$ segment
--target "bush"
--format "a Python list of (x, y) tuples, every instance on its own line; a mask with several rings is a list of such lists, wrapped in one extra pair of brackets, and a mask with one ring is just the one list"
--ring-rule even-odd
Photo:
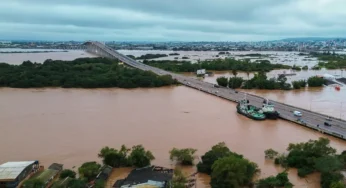
[(36, 179), (32, 179), (26, 180), (24, 181), (23, 186), (25, 188), (40, 188), (44, 187), (45, 183), (40, 180), (35, 178)]
[(231, 77), (233, 78), (229, 78), (229, 80), (228, 84), (229, 88), (236, 89), (236, 88), (240, 88), (242, 85), (244, 80), (242, 79), (244, 78), (238, 77)]
[(306, 167), (302, 167), (304, 168), (299, 168), (298, 171), (298, 176), (301, 177), (305, 177), (305, 176), (314, 172), (314, 169), (312, 168)]
[(297, 81), (293, 81), (292, 84), (294, 89), (299, 89), (303, 87), (303, 88), (306, 87), (306, 81), (304, 80), (301, 80)]
[(274, 177), (275, 176), (271, 176), (269, 177), (264, 179), (260, 179), (257, 184), (257, 187), (260, 188), (271, 188), (282, 187), (289, 188), (293, 187), (293, 184), (289, 181), (287, 172), (283, 172), (278, 174)]
[(324, 188), (330, 188), (333, 183), (338, 182), (343, 180), (343, 175), (341, 173), (337, 172), (324, 172), (326, 173), (321, 173), (321, 187)]
[(83, 163), (81, 167), (79, 167), (78, 171), (81, 177), (85, 178), (89, 181), (95, 178), (99, 172), (99, 168), (100, 170), (101, 165), (94, 161), (93, 162), (89, 162)]
[(274, 159), (279, 153), (276, 151), (272, 149), (268, 149), (264, 151), (265, 155), (265, 158)]
[(233, 155), (233, 156), (226, 157), (216, 160), (212, 166), (211, 183), (210, 181), (211, 187), (222, 187), (233, 188), (247, 186), (251, 184), (254, 176), (259, 170), (256, 164), (246, 159), (237, 157)]
[(66, 177), (75, 178), (76, 176), (76, 172), (73, 171), (69, 169), (64, 169), (60, 174), (60, 179), (65, 179)]
[(218, 77), (216, 80), (218, 84), (219, 85), (225, 87), (227, 87), (228, 83), (228, 78), (224, 77)]
[(217, 160), (224, 157), (231, 156), (235, 156), (239, 158), (242, 158), (243, 156), (236, 153), (230, 151), (228, 147), (226, 146), (224, 142), (222, 142), (215, 145), (207, 152), (201, 157), (202, 161), (197, 164), (197, 166), (198, 172), (205, 173), (210, 175), (212, 171), (212, 166), (216, 160)]
[(155, 159), (155, 158), (151, 152), (150, 151), (146, 151), (144, 147), (141, 145), (135, 145), (137, 146), (133, 146), (132, 149), (131, 153), (128, 158), (129, 162), (132, 166), (140, 168), (143, 167), (148, 166), (152, 163), (150, 162)]
[(308, 70), (308, 66), (306, 65), (301, 68), (304, 70)]
[(175, 160), (179, 163), (183, 165), (193, 165), (194, 158), (194, 154), (197, 150), (192, 148), (188, 148), (182, 149), (173, 148), (170, 152), (170, 158), (171, 160)]
[(324, 78), (315, 76), (311, 77), (309, 77), (307, 83), (308, 81), (308, 86), (311, 87), (319, 87), (324, 86), (322, 85), (326, 83), (325, 82)]

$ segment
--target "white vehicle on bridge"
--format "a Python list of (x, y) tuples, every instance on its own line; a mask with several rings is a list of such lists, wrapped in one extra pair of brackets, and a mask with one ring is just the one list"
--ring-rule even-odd
[(294, 111), (293, 114), (296, 116), (301, 117), (302, 115), (302, 113), (298, 111)]

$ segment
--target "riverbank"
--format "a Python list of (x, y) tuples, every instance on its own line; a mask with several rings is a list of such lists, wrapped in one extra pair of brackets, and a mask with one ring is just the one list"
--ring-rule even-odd
[[(248, 159), (257, 163), (262, 171), (261, 178), (276, 174), (282, 170), (264, 159), (264, 150), (271, 148), (283, 153), (289, 143), (304, 142), (310, 139), (317, 139), (322, 136), (331, 139), (331, 145), (341, 151), (346, 147), (346, 143), (340, 140), (282, 120), (258, 122), (250, 120), (236, 113), (235, 104), (185, 87), (167, 87), (156, 89), (63, 89), (59, 88), (51, 89), (22, 89), (0, 88), (0, 104), (7, 108), (0, 108), (1, 131), (0, 138), (5, 140), (0, 142), (0, 148), (4, 148), (0, 154), (1, 162), (19, 160), (38, 159), (45, 165), (55, 162), (63, 163), (65, 168), (70, 168), (81, 165), (84, 161), (100, 160), (97, 156), (99, 149), (105, 146), (119, 148), (121, 144), (131, 145), (142, 144), (155, 155), (156, 159), (152, 164), (168, 167), (173, 167), (168, 151), (173, 147), (182, 148), (190, 147), (198, 149), (197, 155), (201, 156), (213, 145), (224, 140), (231, 150), (244, 155)], [(307, 180), (298, 178), (294, 169), (289, 171), (290, 181), (298, 187), (318, 187), (319, 183), (317, 175), (308, 176)], [(208, 187), (209, 179), (202, 175), (198, 175), (198, 187)], [(7, 147), (10, 142), (12, 147)]]

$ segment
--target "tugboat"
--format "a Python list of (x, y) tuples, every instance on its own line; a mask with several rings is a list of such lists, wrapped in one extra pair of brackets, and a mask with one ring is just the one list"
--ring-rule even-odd
[(262, 109), (263, 114), (265, 114), (266, 118), (276, 120), (278, 118), (279, 118), (280, 113), (276, 111), (273, 104), (269, 103), (269, 101), (270, 100), (266, 99), (263, 101), (263, 105), (261, 111)]
[(238, 113), (243, 115), (251, 119), (256, 120), (265, 120), (266, 118), (265, 114), (258, 108), (254, 106), (249, 104), (249, 100), (247, 100), (246, 98), (242, 100), (237, 104), (237, 111)]

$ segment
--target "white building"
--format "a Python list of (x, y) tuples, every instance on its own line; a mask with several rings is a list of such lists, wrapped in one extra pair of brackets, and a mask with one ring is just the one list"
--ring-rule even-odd
[(206, 70), (204, 69), (199, 69), (201, 70), (197, 70), (197, 75), (202, 75), (206, 74)]

